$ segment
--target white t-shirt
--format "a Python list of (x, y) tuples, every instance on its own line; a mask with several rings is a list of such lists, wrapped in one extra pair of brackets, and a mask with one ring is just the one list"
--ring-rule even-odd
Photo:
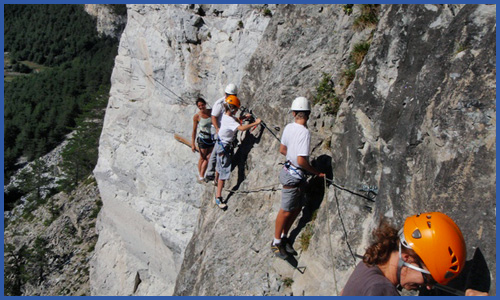
[(219, 134), (218, 136), (222, 143), (225, 145), (231, 142), (233, 139), (237, 130), (237, 129), (240, 125), (241, 124), (232, 117), (225, 114), (224, 114), (221, 119), (221, 126), (219, 130)]
[(299, 167), (297, 160), (297, 157), (300, 156), (308, 157), (310, 149), (310, 133), (308, 129), (304, 126), (297, 123), (289, 123), (285, 128), (283, 132), (281, 140), (281, 144), (287, 147), (287, 152), (286, 159), (290, 161), (294, 166)]
[(219, 129), (221, 126), (221, 119), (224, 114), (225, 111), (224, 110), (223, 104), (225, 100), (225, 97), (218, 99), (214, 104), (212, 108), (211, 115), (216, 117), (217, 118), (217, 122)]

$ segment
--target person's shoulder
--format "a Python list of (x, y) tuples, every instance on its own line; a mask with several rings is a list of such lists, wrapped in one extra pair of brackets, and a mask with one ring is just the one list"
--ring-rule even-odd
[(371, 282), (367, 281), (365, 287), (365, 296), (398, 296), (400, 295), (396, 287), (391, 283), (387, 281), (387, 282), (382, 281), (378, 282)]
[(301, 136), (305, 136), (310, 135), (310, 132), (308, 128), (303, 125), (296, 123), (291, 123), (293, 131), (296, 132), (294, 133)]
[(369, 280), (367, 280), (364, 288), (365, 290), (365, 295), (384, 296), (399, 295), (399, 293), (394, 285), (385, 277), (380, 269), (376, 266), (369, 266), (363, 263), (364, 264), (360, 264), (359, 269), (367, 277), (372, 278)]

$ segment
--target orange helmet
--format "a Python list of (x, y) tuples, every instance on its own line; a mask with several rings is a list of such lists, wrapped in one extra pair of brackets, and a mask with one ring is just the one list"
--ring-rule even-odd
[(463, 236), (459, 228), (449, 216), (439, 212), (431, 212), (411, 216), (406, 219), (400, 237), (401, 242), (405, 247), (413, 249), (423, 262), (436, 282), (444, 285), (459, 274), (465, 266), (466, 256), (466, 248)]
[(240, 107), (240, 102), (237, 96), (233, 95), (228, 95), (225, 100), (227, 102), (225, 103), (231, 104), (235, 106), (239, 109)]

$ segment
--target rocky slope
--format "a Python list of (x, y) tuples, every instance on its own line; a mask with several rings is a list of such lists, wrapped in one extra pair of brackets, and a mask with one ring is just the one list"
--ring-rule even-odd
[[(491, 294), (495, 294), (496, 262), (495, 230), (496, 224), (495, 182), (496, 120), (495, 5), (381, 5), (376, 27), (356, 30), (354, 24), (361, 12), (358, 5), (351, 16), (345, 14), (341, 5), (128, 5), (128, 22), (122, 37), (113, 75), (113, 84), (100, 145), (100, 158), (95, 173), (104, 205), (97, 224), (99, 238), (91, 265), (91, 294), (99, 295), (338, 295), (369, 239), (369, 234), (383, 215), (399, 226), (405, 216), (422, 211), (439, 210), (451, 216), (463, 230), (471, 258), (474, 247), (480, 247), (487, 259), (492, 278)], [(288, 110), (293, 99), (300, 95), (313, 98), (323, 73), (331, 74), (342, 103), (336, 117), (326, 114), (324, 106), (315, 105), (309, 126), (312, 132), (312, 163), (329, 174), (336, 184), (364, 196), (363, 187), (377, 187), (374, 201), (313, 179), (307, 204), (292, 233), (298, 253), (296, 269), (273, 257), (269, 249), (280, 195), (277, 175), (282, 158), (278, 153), (279, 142), (266, 130), (256, 130), (241, 136), (232, 177), (226, 186), (238, 192), (229, 195), (227, 212), (213, 206), (214, 186), (196, 184), (197, 155), (173, 139), (173, 132), (189, 138), (195, 106), (195, 97), (201, 95), (211, 103), (222, 96), (224, 86), (231, 81), (239, 86), (241, 100), (276, 133), (292, 120)], [(370, 47), (351, 84), (342, 86), (354, 46), (361, 42), (369, 43)]]
[[(94, 253), (94, 248), (97, 238), (95, 227), (96, 216), (100, 208), (100, 201), (99, 192), (93, 178), (89, 178), (86, 182), (82, 184), (70, 194), (62, 192), (51, 197), (45, 205), (40, 206), (29, 216), (23, 213), (22, 205), (11, 212), (5, 224), (4, 237), (5, 244), (13, 245), (15, 250), (11, 251), (4, 251), (4, 262), (8, 261), (10, 266), (15, 266), (12, 255), (20, 253), (20, 248), (25, 247), (39, 254), (43, 253), (43, 257), (31, 258), (26, 255), (19, 260), (23, 264), (24, 278), (31, 278), (22, 286), (22, 295), (58, 296), (62, 295), (71, 296), (90, 295), (89, 274), (89, 262)], [(48, 243), (42, 247), (36, 243), (37, 238)], [(6, 285), (13, 283), (5, 278)], [(7, 271), (4, 275), (9, 276)]]
[[(89, 272), (89, 262), (94, 253), (94, 247), (97, 241), (97, 234), (95, 228), (96, 218), (102, 204), (94, 177), (90, 176), (70, 193), (61, 192), (53, 194), (59, 187), (58, 181), (65, 176), (61, 167), (62, 159), (61, 154), (74, 133), (69, 133), (63, 142), (49, 153), (40, 158), (41, 164), (37, 167), (44, 172), (41, 176), (47, 179), (40, 189), (43, 201), (35, 201), (33, 193), (24, 195), (12, 210), (4, 212), (4, 295), (19, 294), (25, 296), (39, 295), (44, 296), (71, 296), (90, 295)], [(108, 5), (85, 5), (86, 11), (98, 19), (97, 30), (103, 34), (119, 37), (123, 29), (126, 18), (119, 16)], [(18, 189), (23, 182), (20, 174), (26, 171), (31, 174), (36, 163), (19, 161), (26, 165), (9, 178), (5, 178), (4, 192)], [(49, 194), (54, 196), (45, 197)]]

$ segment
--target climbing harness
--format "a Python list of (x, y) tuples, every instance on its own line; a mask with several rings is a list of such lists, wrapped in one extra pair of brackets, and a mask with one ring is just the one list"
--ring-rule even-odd
[(233, 149), (234, 149), (233, 144), (232, 142), (228, 143), (225, 147), (221, 140), (217, 138), (217, 143), (221, 146), (223, 150), (226, 155), (226, 156), (230, 157)]
[(295, 173), (301, 180), (305, 180), (304, 171), (304, 170), (298, 167), (296, 167), (288, 160), (284, 163), (279, 163), (280, 165), (284, 165), (284, 168), (290, 173)]

